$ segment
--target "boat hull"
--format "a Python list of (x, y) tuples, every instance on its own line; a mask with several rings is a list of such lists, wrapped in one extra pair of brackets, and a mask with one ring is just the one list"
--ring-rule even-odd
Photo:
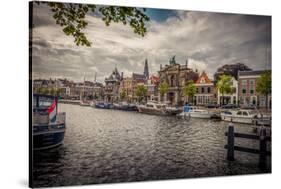
[(178, 115), (178, 116), (187, 117), (197, 118), (206, 119), (210, 119), (212, 116), (212, 114), (208, 113), (204, 113), (190, 112), (183, 112), (179, 114)]
[(168, 112), (163, 111), (165, 110), (157, 109), (142, 107), (138, 107), (138, 111), (141, 113), (149, 114), (154, 115), (169, 115)]
[[(56, 147), (62, 144), (63, 142), (64, 137), (65, 133), (65, 129), (64, 124), (60, 124), (61, 128), (62, 129), (46, 130), (40, 130), (42, 131), (33, 132), (33, 149), (36, 150), (42, 150)], [(50, 126), (45, 126), (45, 128), (48, 127)], [(38, 127), (42, 127), (40, 126), (35, 126)]]
[(128, 111), (138, 111), (138, 108), (136, 106), (130, 105), (113, 105), (113, 109), (117, 110)]
[(112, 108), (111, 105), (107, 104), (97, 104), (93, 107), (100, 109), (111, 109)]
[(240, 117), (232, 116), (221, 114), (221, 120), (229, 122), (239, 123), (248, 124), (253, 124), (253, 118), (247, 117)]
[(210, 119), (212, 115), (213, 114), (208, 113), (204, 113), (190, 112), (190, 117), (195, 118)]

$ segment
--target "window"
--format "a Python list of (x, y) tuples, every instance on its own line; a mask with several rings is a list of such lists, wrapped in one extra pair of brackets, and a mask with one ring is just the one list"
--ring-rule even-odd
[(247, 85), (247, 80), (242, 80), (242, 85)]
[(204, 93), (204, 87), (201, 87), (201, 93)]
[(211, 91), (210, 87), (207, 88), (208, 93), (212, 92)]
[(246, 94), (246, 89), (244, 89), (246, 88), (242, 89), (242, 93), (245, 94)]
[(250, 89), (250, 93), (253, 94), (254, 94), (254, 86), (251, 86)]
[(200, 83), (205, 83), (205, 79), (203, 78), (201, 78)]
[(172, 75), (170, 81), (170, 86), (173, 87), (175, 86), (175, 79), (174, 75)]
[(248, 116), (248, 113), (247, 112), (243, 112), (243, 116)]
[(251, 79), (250, 81), (250, 85), (254, 85), (255, 84), (255, 80)]
[(239, 111), (238, 110), (237, 115), (242, 115), (242, 113), (243, 112)]
[(196, 88), (196, 93), (199, 93), (199, 88)]

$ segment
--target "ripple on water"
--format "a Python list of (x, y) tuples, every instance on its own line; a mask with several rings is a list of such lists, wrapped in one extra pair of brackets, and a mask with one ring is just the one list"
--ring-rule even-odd
[[(155, 116), (142, 114), (135, 112), (126, 112), (110, 110), (104, 110), (65, 104), (59, 104), (60, 111), (66, 112), (67, 118), (67, 130), (65, 135), (64, 144), (58, 148), (41, 152), (35, 152), (34, 157), (34, 174), (33, 178), (35, 187), (44, 186), (75, 185), (81, 184), (104, 183), (148, 180), (180, 178), (190, 178), (194, 177), (262, 173), (257, 167), (258, 159), (257, 155), (251, 155), (244, 153), (235, 153), (237, 161), (233, 162), (229, 162), (225, 160), (226, 152), (224, 148), (226, 141), (224, 134), (227, 130), (227, 124), (224, 122), (214, 122), (210, 120), (192, 119), (189, 121), (172, 117)], [(258, 144), (249, 140), (237, 139), (237, 144), (255, 148)], [(251, 132), (251, 128), (246, 125), (235, 125), (235, 129), (244, 132)]]

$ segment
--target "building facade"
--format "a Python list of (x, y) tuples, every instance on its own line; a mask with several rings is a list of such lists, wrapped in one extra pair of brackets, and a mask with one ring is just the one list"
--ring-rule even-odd
[(128, 102), (135, 102), (139, 99), (138, 98), (136, 95), (137, 86), (142, 85), (147, 85), (148, 79), (149, 81), (149, 77), (148, 62), (146, 58), (144, 65), (144, 70), (143, 74), (136, 73), (132, 73), (132, 75), (133, 76), (124, 78), (120, 81), (119, 92), (119, 98), (121, 97), (121, 93), (125, 92), (125, 98), (122, 100), (126, 100)]
[[(238, 85), (239, 93), (238, 91), (239, 99), (239, 105), (242, 107), (252, 106), (256, 106), (260, 108), (262, 108), (266, 107), (266, 97), (257, 93), (256, 88), (257, 80), (265, 70), (259, 70), (257, 71), (241, 71), (239, 72)], [(271, 107), (271, 95), (269, 95), (268, 100), (268, 107), (272, 108)]]
[(194, 84), (196, 88), (195, 100), (195, 104), (198, 105), (207, 105), (211, 103), (216, 103), (216, 92), (213, 81), (212, 82), (204, 71), (202, 73)]
[(231, 82), (232, 94), (226, 94), (222, 95), (218, 90), (217, 92), (217, 104), (220, 105), (231, 104), (238, 105), (238, 81), (233, 77), (231, 77)]
[(128, 102), (133, 102), (134, 95), (133, 90), (133, 81), (132, 77), (126, 77), (125, 79), (124, 77), (120, 84), (119, 92), (119, 96), (121, 96), (121, 93), (125, 93), (125, 96), (123, 100), (127, 101)]
[(154, 101), (158, 101), (158, 91), (159, 81), (159, 77), (158, 77), (154, 75), (152, 75), (146, 83), (145, 86), (147, 89), (147, 100)]
[(165, 65), (165, 67), (160, 66), (159, 76), (160, 80), (160, 83), (166, 82), (169, 85), (167, 93), (164, 97), (164, 99), (162, 99), (161, 95), (159, 93), (159, 100), (163, 100), (166, 101), (164, 102), (173, 105), (182, 105), (184, 102), (183, 88), (187, 83), (189, 80), (193, 80), (194, 82), (199, 78), (198, 73), (193, 71), (192, 69), (188, 68), (187, 63), (185, 65), (181, 65), (177, 63), (176, 64), (175, 57), (173, 57), (170, 61), (170, 65)]
[(123, 78), (123, 74), (120, 75), (117, 68), (115, 66), (115, 69), (113, 70), (111, 75), (107, 78), (105, 78), (104, 98), (104, 100), (107, 102), (111, 102), (118, 101), (119, 97), (119, 92), (120, 82), (121, 82)]

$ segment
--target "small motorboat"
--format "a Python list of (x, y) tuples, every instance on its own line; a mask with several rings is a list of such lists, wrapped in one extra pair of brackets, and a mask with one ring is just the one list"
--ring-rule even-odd
[(213, 115), (214, 113), (211, 112), (207, 110), (203, 109), (199, 109), (198, 107), (194, 106), (190, 106), (189, 109), (190, 110), (186, 112), (184, 111), (181, 113), (177, 115), (179, 116), (188, 117), (197, 118), (201, 118), (210, 119)]
[(254, 111), (252, 110), (240, 109), (238, 110), (230, 110), (222, 111), (221, 114), (221, 119), (224, 121), (232, 122), (237, 123), (253, 124), (255, 119), (259, 118), (258, 117), (257, 113)]
[(114, 106), (112, 104), (104, 102), (96, 102), (94, 105), (95, 108), (102, 109), (110, 109)]
[(89, 101), (82, 100), (84, 101), (81, 100), (79, 104), (81, 106), (90, 106), (91, 104), (91, 102)]
[(167, 110), (168, 114), (175, 115), (179, 114), (182, 110), (180, 108), (171, 106), (166, 106), (166, 112)]
[(271, 115), (267, 114), (261, 114), (259, 113), (256, 118), (253, 119), (253, 123), (254, 125), (258, 125), (271, 126), (272, 122), (272, 118)]
[(122, 102), (118, 103), (113, 103), (113, 109), (125, 111), (136, 111), (138, 110), (136, 105), (135, 104), (131, 104), (126, 102)]
[(175, 110), (170, 108), (167, 109), (166, 106), (166, 104), (162, 104), (155, 102), (151, 102), (153, 101), (149, 102), (148, 102), (144, 105), (138, 105), (137, 107), (139, 112), (142, 113), (150, 114), (155, 115), (173, 115), (177, 114), (174, 112), (179, 110)]

